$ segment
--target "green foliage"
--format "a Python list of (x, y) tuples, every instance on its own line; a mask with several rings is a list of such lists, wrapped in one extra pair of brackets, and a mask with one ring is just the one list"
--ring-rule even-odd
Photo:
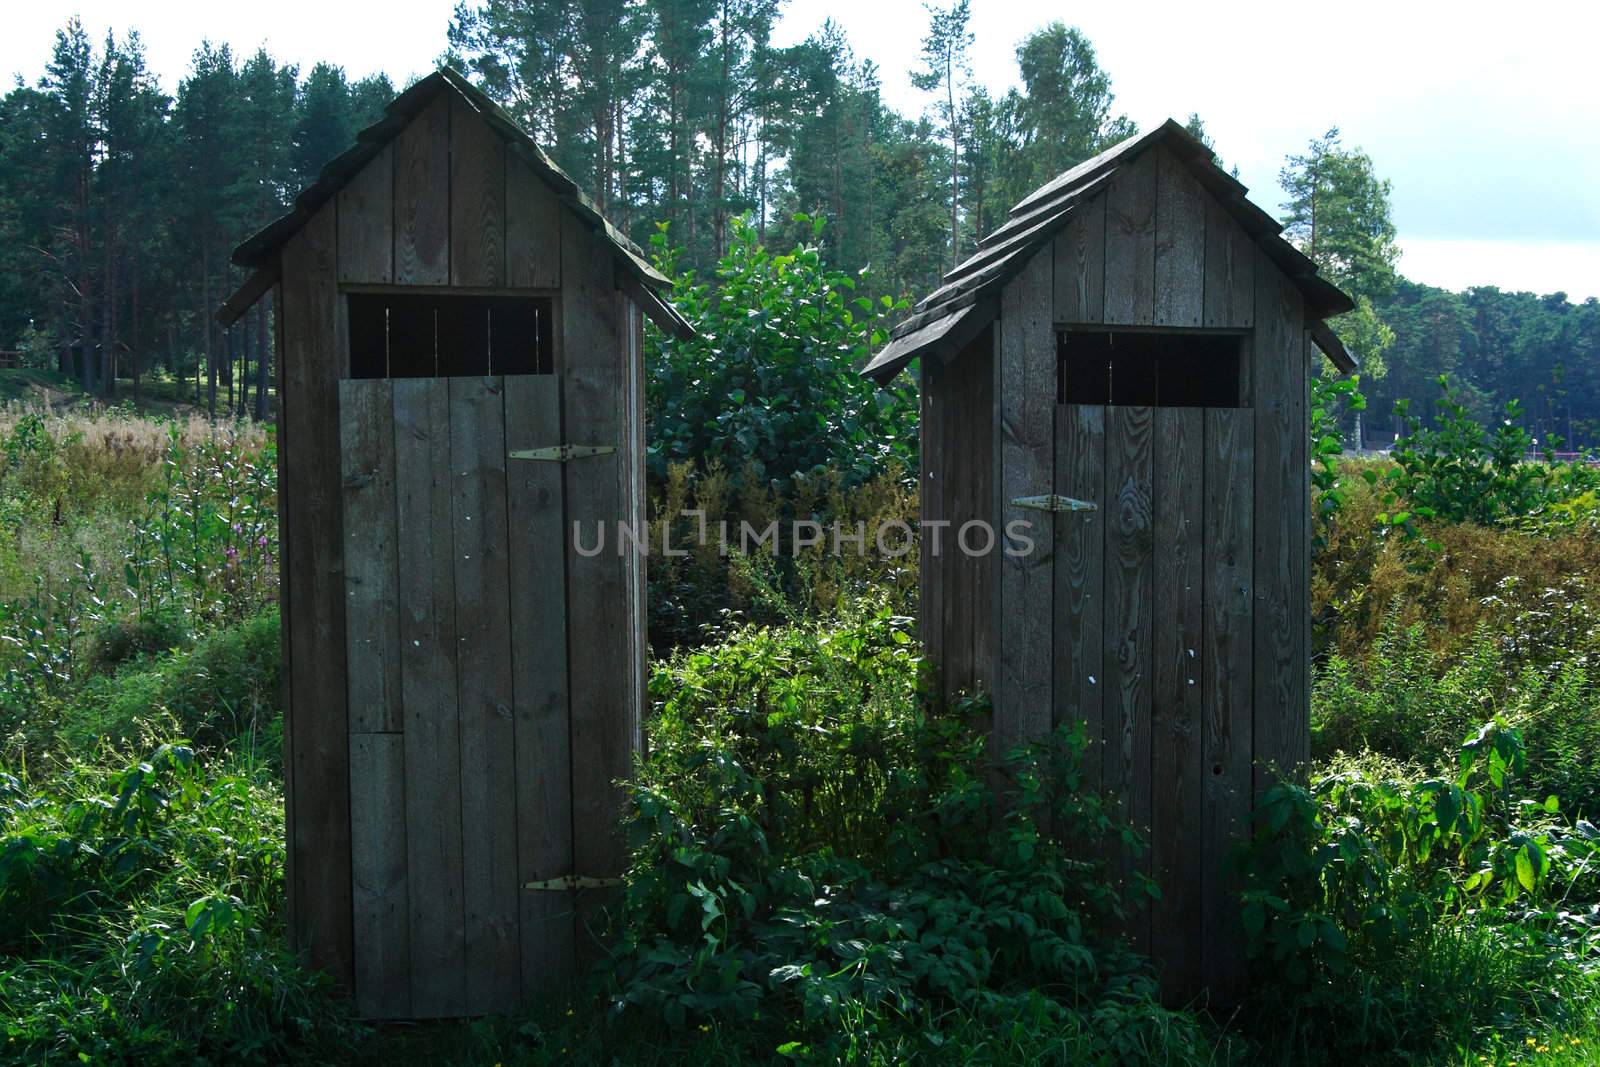
[[(1292, 994), (1296, 1038), (1328, 1055), (1343, 1049), (1392, 1049), (1397, 1053), (1435, 1053), (1442, 1032), (1463, 1040), (1479, 1029), (1526, 1020), (1533, 1011), (1549, 1011), (1558, 1023), (1577, 1025), (1579, 1004), (1563, 1006), (1562, 997), (1587, 985), (1579, 959), (1591, 955), (1600, 917), (1574, 917), (1565, 901), (1597, 857), (1600, 830), (1580, 819), (1573, 827), (1560, 817), (1557, 797), (1526, 798), (1520, 779), (1526, 772), (1526, 750), (1519, 730), (1494, 720), (1462, 742), (1454, 773), (1425, 778), (1352, 762), (1320, 777), (1311, 790), (1283, 782), (1269, 789), (1255, 811), (1253, 836), (1243, 862), (1242, 921), (1260, 981), (1276, 992), (1274, 1011), (1282, 1013), (1284, 992)], [(1437, 996), (1412, 999), (1443, 968), (1454, 969), (1456, 978), (1483, 978), (1482, 970), (1512, 970), (1521, 986), (1542, 969), (1550, 974), (1532, 994), (1538, 1005), (1518, 1005), (1509, 989), (1460, 997), (1452, 985), (1439, 984)]]
[(1314, 543), (1319, 548), (1325, 544), (1325, 527), (1334, 520), (1344, 501), (1344, 494), (1341, 488), (1340, 463), (1344, 442), (1339, 415), (1341, 409), (1363, 411), (1367, 403), (1359, 388), (1360, 376), (1336, 377), (1312, 375), (1309, 383), (1310, 395), (1309, 426), (1311, 466), (1310, 474), (1318, 523)]
[[(783, 1056), (856, 1058), (889, 1047), (924, 1055), (943, 1041), (938, 1020), (952, 1013), (996, 1025), (1031, 1013), (1042, 1025), (1088, 1032), (1075, 1046), (1109, 1062), (1142, 1050), (1170, 1062), (1197, 1062), (1204, 1049), (1194, 1025), (1157, 1007), (1152, 983), (1106, 931), (1125, 906), (1099, 865), (1080, 858), (1140, 846), (1131, 831), (1119, 831), (1077, 775), (1084, 735), (1063, 729), (1048, 744), (1011, 753), (998, 777), (987, 762), (980, 703), (966, 704), (950, 716), (926, 717), (911, 699), (919, 655), (903, 620), (880, 608), (828, 628), (744, 629), (713, 647), (682, 655), (656, 674), (651, 687), (660, 700), (651, 751), (631, 789), (633, 858), (622, 913), (623, 943), (615, 960), (616, 1003), (624, 1018), (639, 1013), (669, 1028), (737, 1026)], [(1050, 826), (1074, 845), (1070, 853), (1048, 835)]]
[(654, 334), (647, 357), (648, 464), (653, 479), (665, 479), (669, 463), (718, 463), (733, 473), (751, 469), (758, 487), (834, 469), (856, 483), (884, 470), (890, 462), (915, 467), (917, 406), (912, 388), (902, 382), (882, 390), (856, 373), (872, 350), (886, 340), (888, 317), (905, 309), (905, 302), (857, 295), (864, 282), (826, 266), (816, 242), (823, 232), (823, 220), (799, 220), (810, 229), (807, 241), (786, 254), (773, 254), (761, 242), (753, 225), (734, 219), (730, 247), (715, 269), (716, 290), (679, 271), (664, 228), (654, 239), (659, 264), (675, 281), (673, 300), (698, 331), (689, 341)]

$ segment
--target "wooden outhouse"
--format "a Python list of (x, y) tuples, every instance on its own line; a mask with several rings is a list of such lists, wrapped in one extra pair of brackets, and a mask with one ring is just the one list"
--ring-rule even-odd
[[(1241, 989), (1244, 950), (1226, 858), (1249, 824), (1252, 804), (1276, 771), (1293, 772), (1308, 759), (1308, 369), (1318, 347), (1346, 372), (1355, 364), (1322, 320), (1352, 308), (1348, 297), (1324, 280), (1203, 145), (1171, 121), (1074, 167), (1025, 198), (894, 334), (863, 372), (884, 381), (921, 357), (922, 634), (946, 694), (979, 688), (992, 693), (994, 745), (1000, 752), (1075, 720), (1088, 723), (1088, 780), (1108, 792), (1118, 812), (1149, 833), (1149, 853), (1113, 859), (1125, 878), (1135, 868), (1154, 878), (1161, 900), (1130, 920), (1128, 936), (1157, 960), (1168, 995), (1182, 1000), (1204, 989), (1224, 1001)], [(999, 534), (993, 551), (983, 553), (985, 525)]]
[[(513, 1009), (569, 978), (592, 920), (593, 884), (620, 876), (626, 855), (616, 828), (622, 779), (640, 745), (645, 660), (643, 560), (615, 548), (616, 523), (636, 523), (643, 515), (641, 313), (680, 336), (690, 329), (659, 294), (667, 284), (515, 123), (462, 77), (443, 69), (411, 87), (275, 221), (235, 250), (234, 262), (256, 271), (220, 314), (229, 323), (266, 292), (276, 293), (289, 916), (294, 943), (353, 992), (362, 1015), (380, 1018), (459, 1016)], [(607, 551), (592, 552), (599, 525), (607, 528)]]

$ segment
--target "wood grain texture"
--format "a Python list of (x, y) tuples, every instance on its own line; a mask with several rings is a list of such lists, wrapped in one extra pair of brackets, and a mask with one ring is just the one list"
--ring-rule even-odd
[(342, 283), (385, 284), (393, 281), (394, 227), (394, 148), (392, 142), (378, 152), (338, 193), (338, 280)]
[(999, 427), (1002, 545), (998, 612), (1000, 623), (999, 658), (993, 732), (993, 754), (1000, 759), (1016, 744), (1042, 740), (1051, 729), (1053, 673), (1051, 665), (1053, 527), (1050, 514), (1012, 505), (1017, 498), (1048, 493), (1053, 483), (1056, 350), (1050, 303), (1053, 289), (1053, 255), (1047, 248), (1036, 255), (1003, 292), (999, 334)]
[(463, 99), (452, 99), (450, 170), (450, 282), (459, 286), (501, 286), (506, 284), (506, 144)]
[(953, 694), (972, 691), (973, 678), (972, 640), (974, 627), (972, 600), (975, 567), (969, 566), (957, 543), (959, 527), (973, 512), (973, 465), (976, 458), (966, 445), (974, 420), (972, 382), (975, 366), (959, 359), (946, 366), (947, 416), (942, 423), (941, 461), (944, 471), (942, 527), (921, 531), (937, 552), (935, 564), (942, 578), (944, 622), (943, 665), (947, 689)]
[(1106, 193), (1104, 320), (1107, 324), (1148, 325), (1153, 323), (1155, 271), (1156, 155), (1150, 151), (1117, 170)]
[[(1130, 823), (1142, 834), (1149, 830), (1151, 804), (1151, 653), (1154, 565), (1153, 554), (1153, 410), (1146, 407), (1111, 407), (1106, 410), (1105, 501), (1105, 671), (1102, 782), (1114, 817)], [(1148, 856), (1133, 857), (1124, 851), (1117, 866), (1131, 909), (1126, 931), (1130, 942), (1141, 952), (1148, 947), (1148, 914), (1135, 909), (1145, 907), (1131, 892), (1133, 871), (1149, 872)]]
[(1231, 851), (1248, 831), (1251, 796), (1253, 629), (1253, 514), (1256, 495), (1253, 412), (1242, 409), (1206, 409), (1204, 468), (1204, 625), (1201, 650), (1203, 701), (1202, 769), (1205, 778), (1202, 835), (1203, 862), (1200, 880), (1204, 974), (1213, 1003), (1232, 1004), (1242, 995), (1245, 970), (1242, 929), (1238, 921), (1237, 882), (1229, 863)]
[(1294, 772), (1308, 756), (1309, 724), (1305, 708), (1308, 671), (1304, 632), (1309, 605), (1305, 584), (1306, 520), (1300, 506), (1305, 495), (1306, 457), (1304, 321), (1299, 290), (1262, 253), (1256, 265), (1256, 323), (1253, 354), (1255, 418), (1255, 595), (1254, 790), (1258, 796), (1270, 786), (1277, 772)]
[(1233, 216), (1215, 197), (1208, 194), (1205, 198), (1206, 231), (1204, 325), (1208, 327), (1248, 327), (1254, 324), (1254, 282), (1256, 247)]
[(1151, 912), (1151, 951), (1159, 962), (1162, 990), (1169, 1003), (1185, 1003), (1200, 992), (1203, 777), (1202, 773), (1203, 667), (1204, 505), (1204, 411), (1192, 408), (1160, 408), (1154, 413), (1154, 517), (1155, 567), (1153, 624), (1152, 745), (1153, 802), (1151, 832), (1151, 871), (1162, 896)]
[(1055, 493), (1095, 504), (1098, 510), (1065, 514), (1057, 519), (1055, 529), (1055, 618), (1054, 659), (1055, 681), (1053, 726), (1083, 721), (1092, 747), (1083, 760), (1086, 788), (1098, 790), (1101, 784), (1101, 754), (1104, 748), (1105, 636), (1104, 556), (1109, 508), (1105, 498), (1106, 407), (1058, 404), (1056, 414)]
[(1189, 170), (1174, 154), (1162, 148), (1157, 153), (1154, 321), (1156, 325), (1199, 327), (1203, 321), (1206, 241), (1205, 203), (1209, 195)]
[(327, 204), (284, 246), (282, 296), (284, 389), (280, 395), (286, 447), (280, 449), (281, 493), (294, 501), (284, 520), (282, 551), (293, 560), (283, 601), (286, 612), (291, 675), (290, 776), (295, 792), (288, 847), (295, 856), (290, 894), (295, 900), (292, 940), (314, 963), (348, 988), (353, 979), (350, 844), (348, 712), (346, 698), (343, 532), (340, 483), (338, 381), (344, 374), (345, 354), (337, 344), (336, 203)]
[[(573, 874), (572, 807), (572, 771), (568, 732), (568, 654), (564, 548), (566, 539), (561, 468), (559, 464), (513, 461), (507, 473), (508, 522), (515, 535), (509, 565), (519, 884)], [(573, 902), (571, 892), (520, 891), (522, 986), (525, 1003), (558, 991), (575, 971)], [(505, 379), (505, 427), (507, 451), (544, 447), (563, 440), (558, 380), (552, 375), (517, 375)]]
[(1076, 209), (1070, 220), (1054, 241), (1055, 268), (1054, 285), (1054, 321), (1060, 323), (1095, 323), (1103, 320), (1104, 311), (1106, 217), (1106, 198), (1102, 194)]
[(450, 420), (448, 380), (408, 379), (393, 383), (398, 561), (404, 580), (400, 585), (401, 693), (404, 720), (407, 846), (411, 909), (412, 1005), (416, 1017), (458, 1016), (467, 1011), (463, 873), (460, 730), (457, 706), (457, 630), (451, 488)]
[(560, 204), (555, 194), (526, 161), (509, 150), (506, 154), (506, 225), (505, 229), (507, 284), (513, 287), (556, 288), (560, 286)]
[[(997, 419), (994, 386), (994, 330), (986, 329), (975, 338), (962, 358), (970, 361), (973, 385), (968, 410), (969, 434), (964, 446), (970, 453), (972, 516), (992, 530), (995, 516), (994, 501), (996, 480), (993, 444)], [(995, 656), (997, 633), (992, 625), (993, 607), (997, 592), (997, 562), (1000, 557), (998, 538), (990, 551), (966, 562), (972, 568), (971, 621), (973, 674), (972, 683), (975, 691), (992, 692), (997, 674)]]
[(356, 733), (351, 736), (350, 754), (355, 982), (357, 1008), (364, 1019), (407, 1018), (411, 1016), (410, 979), (408, 867), (406, 851), (404, 738), (397, 733)]
[(394, 267), (396, 284), (443, 285), (450, 282), (450, 144), (451, 94), (441, 94), (400, 131), (394, 142)]
[(946, 365), (929, 359), (921, 365), (919, 508), (921, 527), (919, 531), (920, 621), (921, 636), (930, 662), (939, 675), (938, 692), (946, 699), (954, 694), (953, 680), (945, 667), (945, 635), (947, 623), (944, 610), (947, 581), (940, 558), (934, 554), (929, 531), (933, 523), (945, 521), (944, 484), (946, 425), (946, 408), (951, 401), (946, 376)]
[[(618, 550), (616, 524), (630, 512), (624, 493), (631, 480), (625, 468), (634, 429), (624, 425), (625, 378), (618, 317), (621, 311), (609, 249), (570, 213), (562, 213), (562, 381), (565, 425), (572, 443), (613, 446), (618, 452), (564, 464), (569, 529), (567, 572), (572, 604), (583, 608), (569, 612), (569, 664), (573, 774), (574, 874), (595, 877), (620, 875), (627, 859), (617, 823), (623, 798), (619, 784), (641, 744), (643, 695), (631, 684), (642, 668), (629, 661), (634, 652), (626, 560)], [(591, 936), (607, 894), (586, 890), (580, 893), (580, 958), (598, 950)], [(607, 534), (604, 551), (591, 552), (602, 527)]]
[(521, 989), (516, 807), (508, 802), (516, 793), (507, 552), (506, 457), (501, 378), (448, 379), (454, 581), (457, 641), (457, 701), (460, 743), (463, 894), (468, 1006), (473, 1013), (501, 1013), (517, 1006)]
[(339, 381), (346, 606), (346, 662), (350, 732), (397, 732), (403, 729), (400, 701), (400, 654), (398, 620), (398, 564), (395, 539), (396, 510), (391, 381), (378, 379)]

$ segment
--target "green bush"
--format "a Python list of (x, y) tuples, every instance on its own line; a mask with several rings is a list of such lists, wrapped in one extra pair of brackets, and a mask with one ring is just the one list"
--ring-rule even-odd
[(1126, 906), (1101, 865), (1083, 858), (1141, 847), (1133, 832), (1117, 828), (1077, 777), (1083, 734), (1062, 730), (1047, 745), (1012, 752), (999, 773), (988, 762), (982, 704), (970, 703), (954, 716), (929, 718), (919, 710), (914, 691), (920, 654), (905, 620), (882, 608), (850, 615), (835, 625), (739, 629), (714, 647), (679, 656), (655, 673), (651, 753), (630, 788), (633, 859), (621, 912), (622, 942), (610, 964), (618, 1011), (679, 1031), (690, 1025), (737, 1027), (755, 1054), (881, 1062), (936, 1055), (945, 1019), (1000, 1033), (1014, 1019), (1032, 1017), (1040, 1030), (1034, 1049), (1049, 1048), (1050, 1033), (1073, 1034), (1055, 1062), (1202, 1062), (1207, 1049), (1195, 1022), (1158, 1006), (1153, 982), (1111, 932)]
[[(653, 240), (659, 265), (675, 282), (671, 299), (696, 328), (697, 336), (687, 341), (652, 333), (647, 352), (648, 465), (652, 480), (663, 481), (670, 463), (718, 464), (741, 478), (749, 468), (758, 488), (833, 469), (857, 483), (885, 470), (891, 461), (914, 470), (917, 456), (917, 404), (913, 388), (903, 382), (882, 390), (855, 372), (886, 338), (889, 318), (904, 309), (904, 302), (858, 295), (868, 281), (827, 268), (815, 243), (778, 255), (765, 248), (748, 219), (732, 221), (729, 249), (716, 266), (714, 290), (679, 271), (664, 228)], [(801, 218), (816, 238), (823, 221)]]

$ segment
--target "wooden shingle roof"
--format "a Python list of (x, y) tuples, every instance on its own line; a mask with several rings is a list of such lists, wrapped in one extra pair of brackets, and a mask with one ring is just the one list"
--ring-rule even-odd
[(861, 373), (885, 383), (919, 355), (951, 356), (978, 334), (997, 315), (1000, 290), (1064, 227), (1078, 209), (1105, 190), (1115, 174), (1155, 144), (1165, 144), (1303, 293), (1308, 317), (1316, 322), (1312, 337), (1342, 371), (1354, 370), (1354, 359), (1321, 320), (1353, 309), (1351, 298), (1318, 274), (1316, 264), (1282, 237), (1282, 225), (1247, 198), (1248, 189), (1216, 164), (1213, 152), (1171, 119), (1157, 128), (1125, 140), (1056, 177), (1012, 207), (1007, 221), (981, 241), (976, 252), (945, 276), (943, 285), (916, 305), (914, 314), (894, 327), (890, 342), (870, 360)]
[(562, 204), (610, 244), (618, 269), (638, 285), (645, 311), (664, 331), (690, 337), (694, 329), (659, 292), (671, 287), (672, 282), (650, 264), (641, 248), (615, 228), (599, 211), (575, 181), (544, 152), (531, 136), (487, 95), (454, 70), (443, 67), (401, 92), (386, 107), (383, 117), (357, 135), (356, 144), (324, 166), (315, 181), (300, 192), (290, 210), (238, 245), (231, 254), (234, 264), (258, 270), (223, 306), (218, 316), (226, 323), (233, 321), (276, 280), (276, 259), (280, 248), (441, 93), (453, 92), (462, 98), (554, 192)]

